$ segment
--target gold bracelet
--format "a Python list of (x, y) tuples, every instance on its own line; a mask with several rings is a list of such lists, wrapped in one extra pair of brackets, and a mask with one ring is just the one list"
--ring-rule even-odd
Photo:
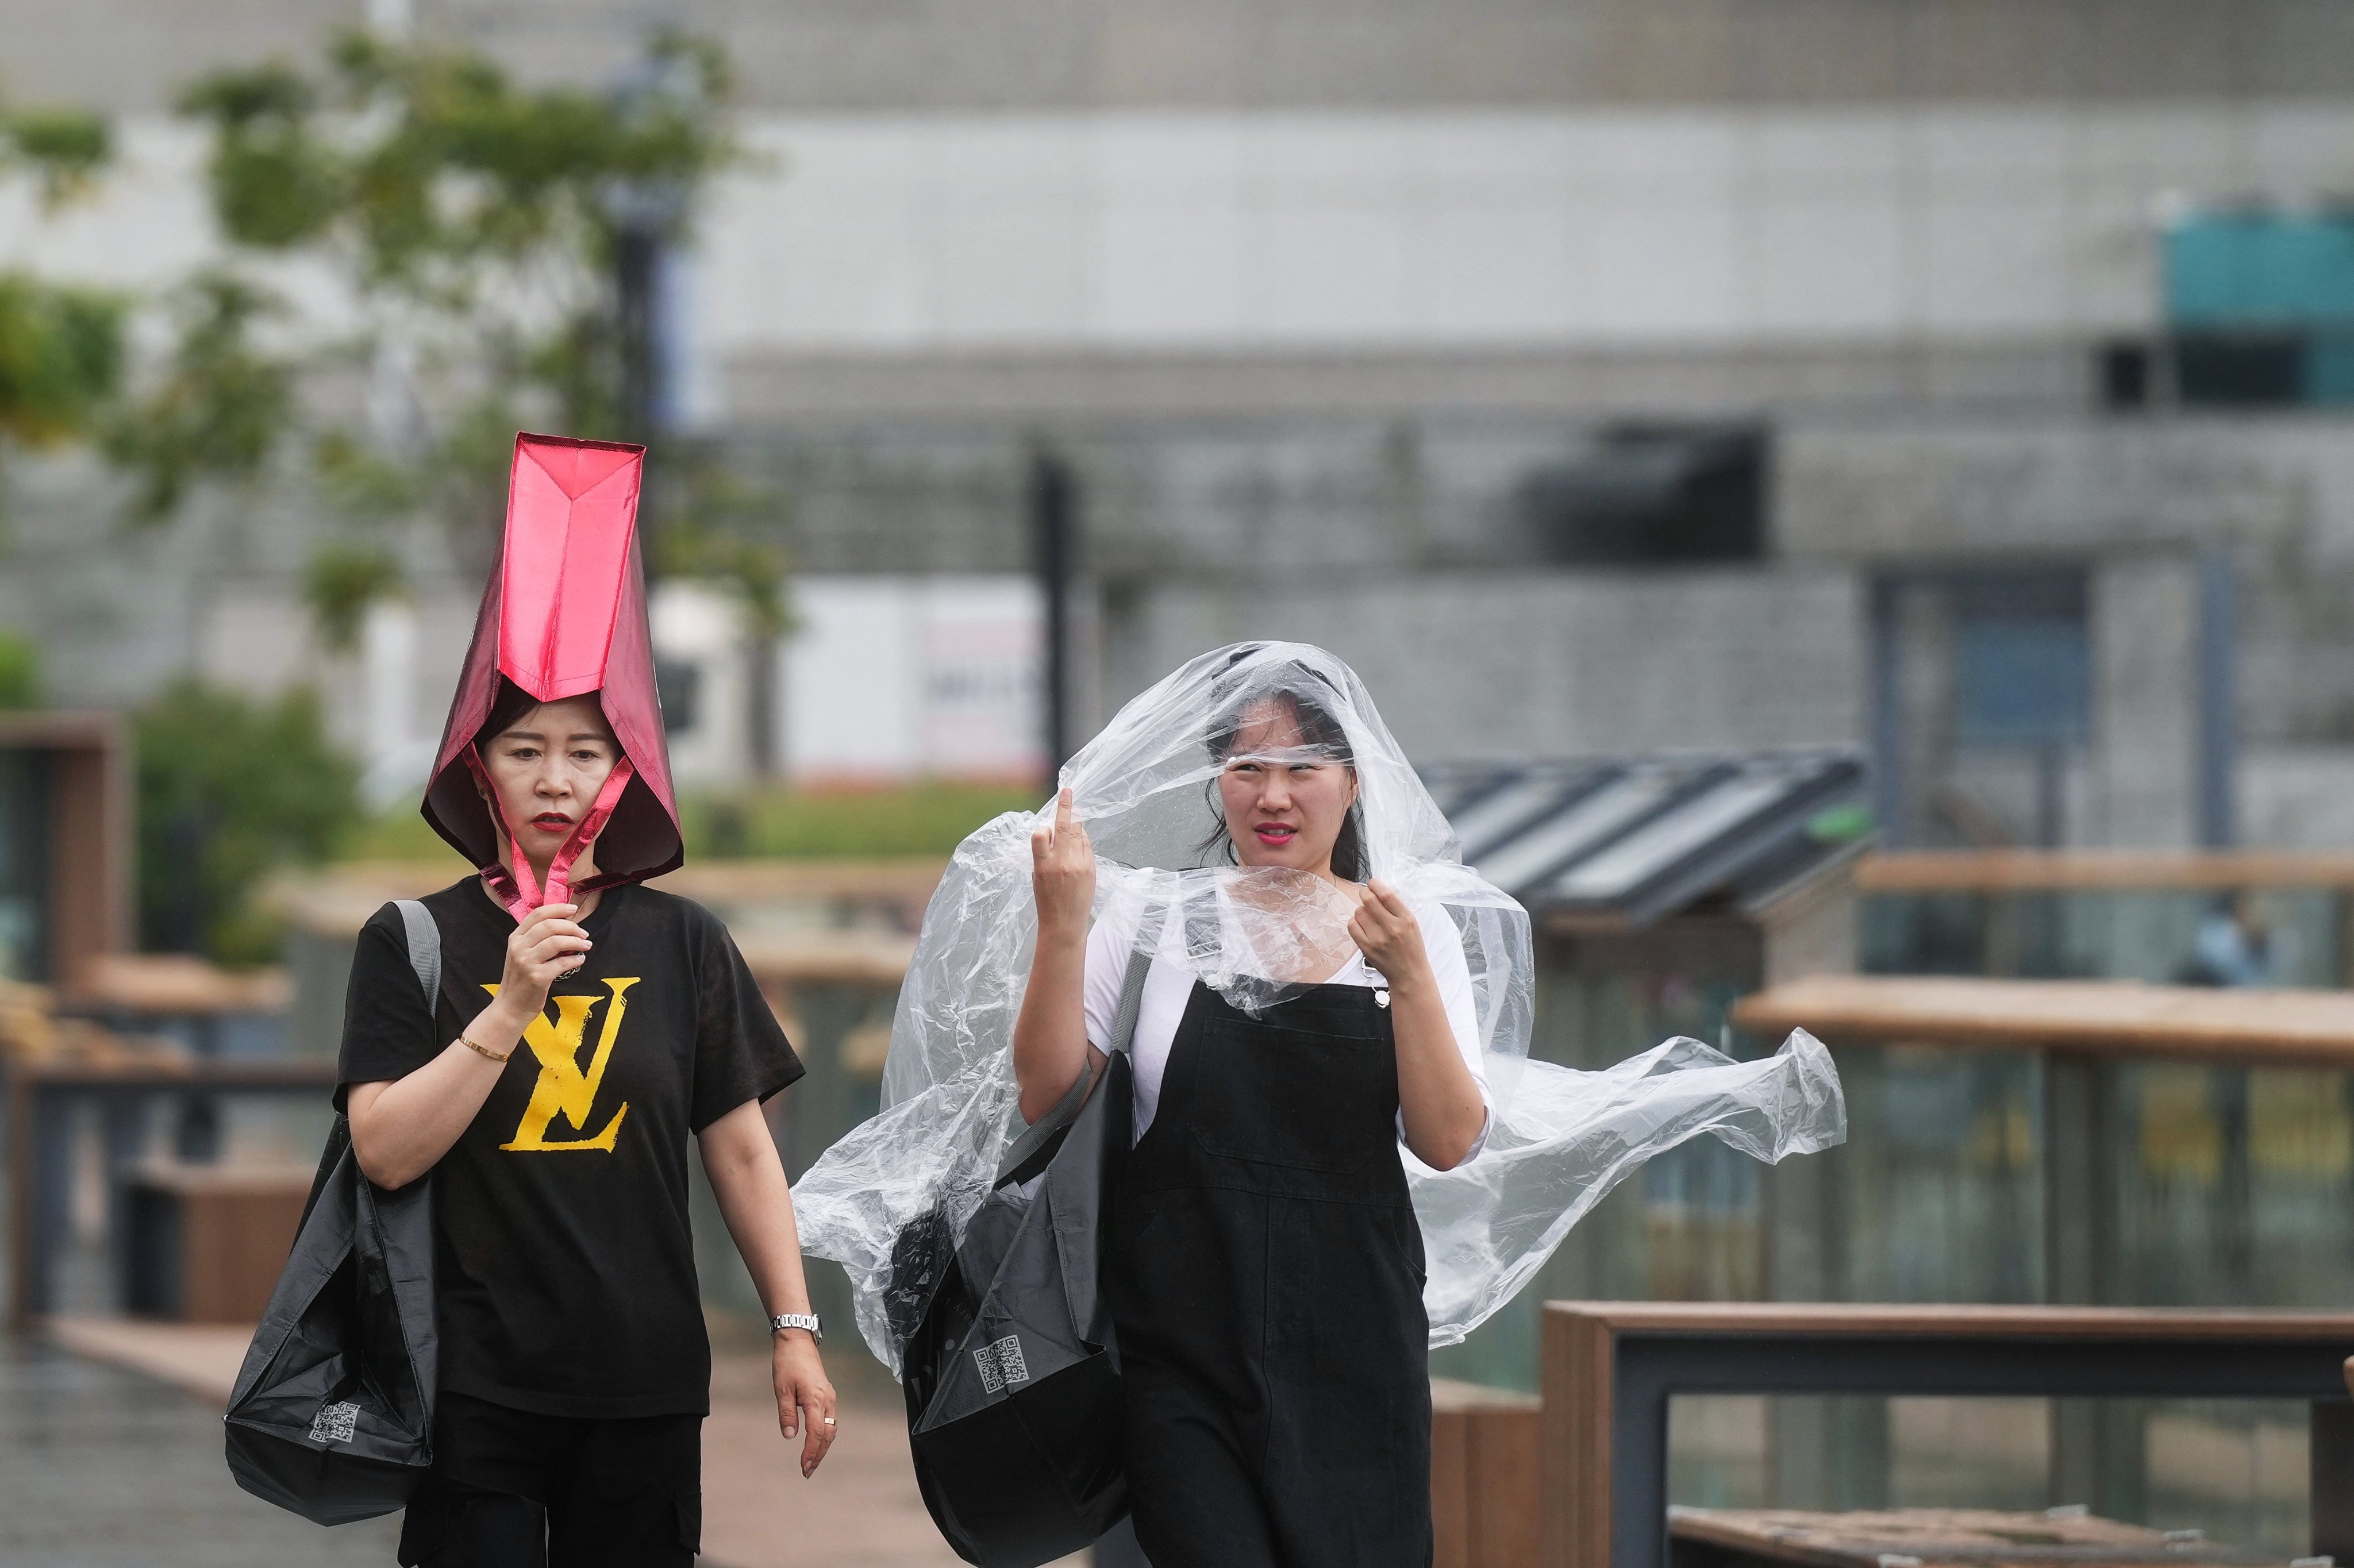
[(492, 1052), (471, 1040), (462, 1030), (457, 1041), (482, 1057), (496, 1063), (504, 1064), (512, 1059), (514, 1048), (511, 1047), (508, 1053), (503, 1055)]

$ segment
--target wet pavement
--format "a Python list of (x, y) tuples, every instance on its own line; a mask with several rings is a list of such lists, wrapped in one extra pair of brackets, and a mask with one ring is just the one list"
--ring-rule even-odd
[(231, 1482), (223, 1459), (220, 1415), (186, 1392), (136, 1373), (87, 1361), (39, 1341), (0, 1338), (0, 1563), (13, 1568), (383, 1568), (394, 1561), (398, 1516), (325, 1530), (249, 1497)]
[[(398, 1517), (322, 1530), (237, 1490), (226, 1471), (218, 1412), (243, 1351), (247, 1330), (82, 1318), (50, 1320), (47, 1339), (0, 1340), (0, 1568), (334, 1568), (393, 1563)], [(959, 1568), (924, 1509), (914, 1482), (900, 1408), (854, 1377), (842, 1406), (842, 1437), (816, 1479), (803, 1482), (777, 1428), (767, 1356), (728, 1347), (715, 1358), (711, 1415), (704, 1426), (705, 1563), (732, 1568)]]

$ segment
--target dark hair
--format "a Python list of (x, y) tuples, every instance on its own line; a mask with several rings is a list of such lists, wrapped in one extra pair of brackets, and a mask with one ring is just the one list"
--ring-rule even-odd
[[(536, 708), (546, 705), (502, 674), (493, 702), (472, 743), (477, 755), (482, 755), (495, 739)], [(594, 691), (583, 694), (599, 701), (601, 713), (601, 694)], [(617, 756), (622, 751), (616, 736), (615, 746)]]
[(493, 740), (540, 705), (539, 701), (503, 674), (498, 677), (497, 690), (490, 709), (474, 737), (473, 746), (477, 754), (483, 754)]
[[(1287, 711), (1299, 733), (1300, 745), (1316, 747), (1354, 774), (1354, 757), (1345, 728), (1331, 705), (1308, 686), (1311, 683), (1330, 687), (1320, 674), (1297, 665), (1278, 674), (1273, 684), (1255, 684), (1231, 699), (1208, 735), (1205, 747), (1213, 762), (1223, 765), (1233, 754), (1249, 712), (1266, 703), (1278, 704)], [(1361, 799), (1352, 801), (1332, 846), (1331, 863), (1334, 874), (1347, 881), (1363, 882), (1367, 874)], [(1235, 854), (1232, 835), (1218, 801), (1215, 778), (1209, 782), (1210, 807), (1219, 824), (1199, 848), (1204, 855), (1223, 844), (1228, 856)]]

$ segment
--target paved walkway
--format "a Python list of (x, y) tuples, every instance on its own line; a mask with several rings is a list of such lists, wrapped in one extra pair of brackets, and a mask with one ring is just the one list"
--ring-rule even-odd
[[(49, 1340), (0, 1340), (0, 1563), (10, 1568), (382, 1568), (392, 1563), (398, 1519), (321, 1530), (246, 1496), (228, 1478), (217, 1414), (243, 1351), (244, 1331), (71, 1319), (56, 1324)], [(837, 1446), (815, 1478), (804, 1483), (776, 1424), (765, 1355), (737, 1352), (718, 1356), (705, 1438), (705, 1563), (723, 1568), (951, 1568), (958, 1561), (938, 1536), (914, 1487), (901, 1410), (879, 1389), (845, 1402)]]
[(398, 1520), (374, 1520), (326, 1530), (262, 1504), (234, 1487), (224, 1464), (219, 1414), (185, 1392), (143, 1374), (89, 1361), (46, 1344), (0, 1339), (0, 1561), (14, 1568), (381, 1568), (392, 1563)]

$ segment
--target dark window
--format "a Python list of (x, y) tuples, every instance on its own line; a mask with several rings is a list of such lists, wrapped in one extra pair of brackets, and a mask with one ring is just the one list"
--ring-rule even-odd
[(48, 755), (29, 749), (0, 750), (0, 974), (14, 980), (37, 982), (52, 979), (49, 963), (52, 800)]
[(2153, 396), (2152, 351), (2148, 344), (2137, 341), (2119, 341), (2100, 345), (2097, 361), (2102, 407), (2114, 411), (2136, 410), (2147, 407)]
[(1642, 425), (1613, 429), (1589, 453), (1572, 462), (1540, 470), (1522, 483), (1522, 511), (1540, 557), (1567, 564), (1685, 564), (1758, 560), (1766, 555), (1769, 436), (1760, 429)]
[(1966, 744), (2010, 745), (2081, 744), (2090, 733), (2090, 656), (2085, 576), (2075, 568), (1956, 573), (1943, 581), (1952, 615), (1954, 736)]
[(2205, 332), (2179, 334), (2174, 346), (2176, 379), (2181, 401), (2190, 405), (2236, 407), (2280, 406), (2306, 402), (2307, 398), (2307, 344), (2304, 334), (2292, 332)]
[(2083, 742), (2088, 734), (2089, 653), (2086, 628), (2081, 620), (2042, 619), (1998, 614), (1963, 618), (1955, 629), (1955, 738), (1967, 743), (2012, 745)]
[(666, 730), (674, 736), (694, 730), (699, 713), (699, 692), (702, 672), (699, 662), (657, 655), (654, 662), (657, 694)]
[(1893, 573), (1879, 579), (1874, 594), (1874, 761), (1879, 815), (1890, 842), (1903, 844), (2065, 843), (2068, 770), (2092, 738), (2094, 726), (2089, 598), (2085, 572), (2073, 567)]
[(2172, 226), (2162, 240), (2166, 299), (2177, 393), (2185, 405), (2254, 407), (2354, 401), (2354, 211), (2251, 207), (2199, 212)]

